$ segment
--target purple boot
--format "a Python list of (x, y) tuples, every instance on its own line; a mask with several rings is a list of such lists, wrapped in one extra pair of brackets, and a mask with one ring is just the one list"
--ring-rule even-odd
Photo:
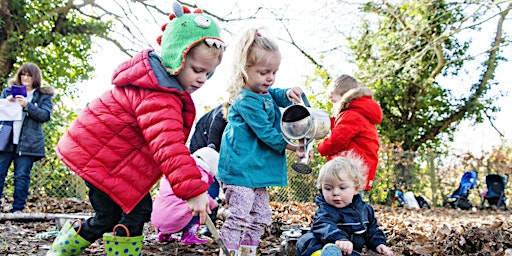
[(176, 241), (179, 239), (175, 237), (174, 238), (174, 234), (165, 234), (161, 232), (159, 232), (156, 239), (157, 239), (157, 241), (161, 243), (164, 242), (171, 242)]
[(187, 245), (198, 244), (205, 244), (209, 241), (206, 239), (200, 239), (195, 236), (197, 235), (195, 235), (198, 230), (200, 226), (199, 223), (195, 223), (187, 229), (183, 231), (183, 233), (180, 242)]

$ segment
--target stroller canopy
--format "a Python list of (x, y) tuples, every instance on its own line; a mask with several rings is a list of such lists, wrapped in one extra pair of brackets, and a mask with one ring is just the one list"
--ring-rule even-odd
[(453, 193), (450, 197), (450, 198), (454, 198), (467, 197), (468, 195), (469, 190), (475, 188), (477, 184), (477, 173), (475, 170), (471, 170), (464, 173), (461, 179), (460, 185), (459, 186)]
[[(481, 209), (485, 209), (491, 207), (504, 208), (502, 209), (507, 210), (505, 192), (507, 181), (507, 177), (496, 174), (490, 174), (486, 176), (486, 180), (487, 190), (484, 194), (482, 200)], [(488, 207), (485, 204), (487, 201)]]
[(497, 197), (501, 197), (503, 194), (505, 189), (506, 179), (506, 178), (497, 174), (491, 174), (486, 176), (486, 184), (488, 189), (485, 197), (490, 198)]

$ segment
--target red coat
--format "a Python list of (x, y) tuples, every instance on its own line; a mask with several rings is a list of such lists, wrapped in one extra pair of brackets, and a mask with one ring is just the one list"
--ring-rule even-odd
[(381, 123), (382, 119), (382, 111), (378, 103), (373, 100), (371, 90), (366, 87), (360, 87), (348, 91), (342, 98), (338, 109), (339, 113), (335, 117), (331, 126), (331, 135), (318, 145), (318, 152), (323, 156), (327, 156), (329, 160), (342, 153), (352, 150), (363, 158), (368, 167), (367, 181), (365, 190), (370, 190), (375, 176), (378, 162), (378, 152), (380, 145), (376, 125)]
[(101, 97), (92, 101), (81, 113), (58, 143), (56, 151), (61, 160), (81, 177), (110, 196), (126, 213), (130, 212), (164, 174), (167, 177), (176, 195), (180, 198), (186, 200), (205, 192), (208, 188), (208, 184), (201, 180), (201, 174), (185, 143), (191, 130), (195, 116), (195, 107), (190, 94), (182, 89), (175, 78), (166, 73), (158, 57), (149, 49), (138, 54), (132, 59), (121, 64), (114, 73), (112, 81), (114, 85), (113, 89), (104, 93)]

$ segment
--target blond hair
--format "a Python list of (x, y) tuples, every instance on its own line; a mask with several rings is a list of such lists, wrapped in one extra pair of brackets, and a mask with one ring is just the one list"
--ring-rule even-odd
[(206, 56), (200, 56), (202, 57), (206, 57), (217, 58), (218, 61), (221, 62), (223, 57), (223, 52), (224, 54), (225, 48), (223, 47), (217, 47), (213, 45), (209, 45), (206, 43), (196, 44), (187, 54), (187, 58), (190, 55), (194, 55), (196, 54), (194, 50), (195, 49), (199, 46), (202, 45), (206, 46), (209, 49), (205, 52), (206, 54)]
[(344, 74), (336, 78), (333, 82), (333, 87), (334, 91), (333, 92), (340, 95), (343, 95), (348, 91), (352, 89), (358, 88), (360, 86), (357, 80), (353, 77), (349, 75)]
[(336, 157), (325, 164), (321, 169), (318, 176), (317, 180), (316, 185), (318, 189), (322, 189), (322, 185), (325, 181), (330, 180), (346, 180), (348, 179), (353, 181), (356, 189), (362, 191), (365, 187), (368, 168), (363, 159), (358, 155), (352, 151), (348, 151), (348, 152)]
[(234, 50), (233, 68), (232, 71), (231, 79), (228, 85), (229, 98), (227, 102), (232, 103), (235, 98), (240, 92), (244, 86), (247, 75), (247, 68), (257, 63), (269, 52), (280, 54), (278, 44), (272, 39), (264, 35), (264, 32), (268, 30), (264, 27), (260, 27), (258, 28), (251, 28), (245, 31), (240, 38), (237, 43)]

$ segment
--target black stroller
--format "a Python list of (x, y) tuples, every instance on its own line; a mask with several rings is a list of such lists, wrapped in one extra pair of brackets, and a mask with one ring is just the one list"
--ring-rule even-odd
[[(488, 174), (486, 178), (487, 191), (482, 193), (482, 198), (481, 209), (494, 208), (507, 210), (505, 192), (506, 185), (507, 181), (506, 177), (495, 174)], [(487, 201), (487, 207), (486, 203)]]
[(450, 206), (456, 209), (460, 209), (467, 210), (472, 208), (473, 206), (469, 200), (468, 197), (470, 190), (476, 187), (477, 183), (477, 173), (475, 170), (471, 170), (464, 173), (461, 180), (459, 187), (443, 202), (443, 206)]

